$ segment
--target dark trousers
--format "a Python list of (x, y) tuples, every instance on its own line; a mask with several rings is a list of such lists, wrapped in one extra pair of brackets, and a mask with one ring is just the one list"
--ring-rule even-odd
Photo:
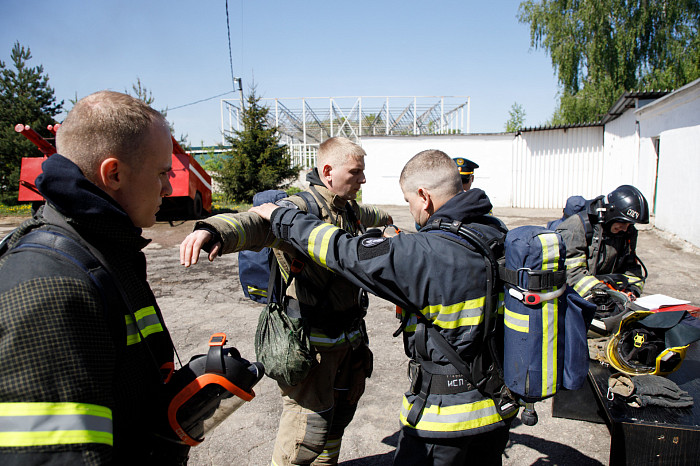
[(445, 466), (468, 465), (500, 466), (502, 462), (502, 455), (509, 438), (509, 425), (484, 433), (465, 437), (445, 439), (426, 439), (404, 434), (403, 429), (400, 433), (394, 459), (394, 466)]

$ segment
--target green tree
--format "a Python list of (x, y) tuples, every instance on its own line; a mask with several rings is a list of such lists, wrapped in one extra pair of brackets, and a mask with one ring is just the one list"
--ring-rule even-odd
[(281, 146), (276, 127), (270, 127), (267, 121), (268, 108), (259, 104), (260, 98), (256, 97), (254, 87), (247, 98), (247, 105), (242, 114), (243, 129), (225, 137), (232, 150), (221, 159), (221, 170), (215, 177), (228, 201), (249, 202), (250, 204), (255, 193), (263, 190), (285, 188), (295, 179), (299, 171), (299, 167), (292, 167), (286, 144)]
[(35, 145), (14, 130), (16, 123), (28, 125), (47, 139), (53, 139), (53, 134), (47, 130), (47, 126), (55, 123), (54, 117), (61, 112), (63, 101), (57, 103), (54, 94), (54, 89), (48, 85), (49, 78), (41, 65), (34, 67), (28, 66), (28, 61), (32, 58), (30, 50), (16, 42), (12, 48), (11, 57), (14, 69), (8, 67), (0, 59), (0, 191), (3, 203), (15, 203), (19, 186), (19, 174), (22, 157), (41, 155)]
[(520, 130), (524, 125), (525, 119), (526, 114), (522, 106), (516, 102), (514, 103), (509, 111), (509, 118), (505, 125), (505, 132), (516, 132)]
[(553, 116), (552, 124), (567, 124), (597, 121), (625, 91), (642, 88), (665, 89), (677, 88), (700, 77), (700, 40), (697, 35), (700, 24), (700, 0), (526, 0), (519, 5), (518, 21), (530, 24), (531, 45), (546, 50), (550, 55), (560, 86), (559, 105)]

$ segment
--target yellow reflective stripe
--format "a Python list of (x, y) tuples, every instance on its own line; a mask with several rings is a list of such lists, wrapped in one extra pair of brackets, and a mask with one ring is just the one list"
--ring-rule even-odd
[(59, 403), (37, 402), (35, 403), (0, 403), (0, 447), (16, 447), (50, 445), (86, 443), (100, 443), (109, 445), (113, 444), (111, 409), (99, 405), (67, 402)]
[[(557, 374), (558, 370), (557, 363), (557, 349), (558, 307), (558, 298), (546, 301), (542, 305), (542, 395), (543, 397), (553, 394), (556, 390)], [(559, 245), (557, 235), (553, 234), (543, 234), (538, 236), (542, 247), (542, 270), (558, 271)], [(555, 291), (558, 287), (553, 287), (551, 291)]]
[(576, 256), (566, 259), (565, 263), (566, 269), (570, 269), (578, 267), (587, 267), (587, 260), (585, 255), (578, 255), (580, 256)]
[(330, 347), (348, 342), (352, 342), (361, 337), (359, 330), (353, 330), (349, 332), (343, 332), (338, 337), (332, 338), (318, 330), (312, 330), (309, 337), (310, 343), (315, 346), (326, 347)]
[(484, 317), (483, 312), (483, 308), (485, 297), (475, 299), (448, 305), (439, 304), (435, 305), (430, 305), (421, 310), (421, 313), (434, 323), (433, 324), (445, 329), (453, 329), (468, 326), (476, 326), (483, 322)]
[(247, 290), (249, 294), (263, 297), (267, 297), (267, 290), (263, 289), (259, 289), (253, 286), (249, 286), (248, 285)]
[(328, 248), (329, 243), (332, 236), (335, 231), (339, 230), (339, 228), (329, 224), (323, 224), (313, 229), (309, 236), (308, 243), (308, 251), (309, 257), (317, 263), (326, 267)]
[(234, 218), (229, 217), (224, 214), (219, 214), (213, 217), (213, 218), (222, 220), (231, 225), (237, 231), (238, 240), (236, 244), (236, 248), (245, 243), (246, 234), (243, 226), (241, 222)]
[(626, 275), (624, 275), (628, 280), (628, 284), (636, 286), (642, 289), (644, 284), (644, 280), (640, 278), (633, 275), (624, 274)]
[(529, 332), (529, 314), (521, 314), (517, 313), (505, 308), (505, 315), (504, 322), (505, 326), (519, 332), (525, 333)]
[(326, 443), (322, 452), (318, 457), (320, 459), (329, 459), (338, 457), (341, 445), (341, 439), (329, 439)]
[(574, 284), (573, 288), (579, 295), (583, 296), (595, 286), (601, 282), (593, 276), (587, 275), (582, 278), (576, 283)]
[(127, 331), (127, 346), (135, 344), (141, 341), (141, 334), (145, 338), (151, 334), (164, 331), (162, 325), (153, 306), (149, 306), (139, 310), (134, 314), (136, 318), (136, 324), (131, 315), (125, 315), (125, 320)]
[(413, 405), (404, 396), (400, 419), (401, 423), (406, 426), (413, 427), (418, 430), (437, 432), (452, 432), (469, 430), (497, 423), (503, 419), (497, 412), (493, 400), (488, 399), (475, 402), (448, 406), (432, 405), (423, 409), (420, 419), (414, 427), (408, 424), (406, 417)]

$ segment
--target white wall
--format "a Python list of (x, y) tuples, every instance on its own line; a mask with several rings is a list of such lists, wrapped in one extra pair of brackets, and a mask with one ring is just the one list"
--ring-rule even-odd
[(655, 177), (650, 176), (655, 171), (657, 156), (654, 145), (654, 139), (659, 138), (658, 175), (656, 186), (656, 227), (671, 232), (700, 247), (700, 212), (695, 205), (700, 196), (700, 105), (700, 80), (696, 80), (680, 89), (634, 112), (639, 122), (640, 141), (639, 146), (639, 178), (648, 191), (642, 191), (653, 199)]
[(700, 196), (700, 125), (661, 132), (660, 138), (660, 151), (659, 174), (657, 190), (656, 219), (655, 223), (656, 227), (675, 234), (696, 246), (700, 247), (700, 210), (697, 206)]
[(601, 194), (601, 186), (603, 170), (603, 126), (572, 128), (522, 132), (513, 142), (513, 207), (530, 208), (563, 208), (568, 196), (579, 195), (589, 199)]
[(507, 207), (511, 206), (512, 188), (511, 183), (512, 163), (511, 150), (513, 133), (494, 134), (445, 135), (423, 136), (392, 136), (362, 137), (361, 144), (367, 153), (365, 160), (367, 181), (362, 190), (362, 203), (393, 205), (403, 205), (405, 202), (398, 182), (401, 171), (408, 160), (422, 150), (433, 149), (441, 150), (452, 158), (463, 157), (470, 159), (480, 166), (475, 172), (475, 180), (472, 186), (484, 190), (495, 207)]
[(638, 159), (639, 137), (637, 130), (636, 117), (633, 111), (626, 111), (623, 115), (605, 124), (604, 139), (604, 154), (603, 161), (604, 169), (602, 176), (600, 194), (607, 194), (619, 186), (626, 184), (635, 186), (643, 192), (648, 199), (647, 192), (639, 181)]

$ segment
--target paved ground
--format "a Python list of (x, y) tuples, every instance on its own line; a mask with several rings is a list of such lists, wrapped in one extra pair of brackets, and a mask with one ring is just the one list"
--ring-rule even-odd
[[(245, 358), (254, 358), (253, 341), (258, 315), (263, 306), (245, 298), (239, 285), (237, 255), (224, 256), (211, 263), (204, 261), (189, 269), (181, 268), (178, 258), (178, 244), (192, 228), (192, 221), (173, 224), (160, 223), (143, 233), (154, 241), (147, 249), (150, 282), (159, 302), (183, 363), (193, 355), (206, 351), (206, 342), (212, 333), (224, 331)], [(391, 335), (398, 325), (392, 303), (372, 296), (367, 325), (375, 358), (375, 371), (360, 402), (356, 417), (345, 435), (340, 464), (351, 466), (390, 464), (397, 436), (399, 407), (402, 393), (407, 388), (406, 363), (401, 340)], [(537, 404), (540, 421), (535, 427), (528, 427), (516, 422), (504, 460), (505, 465), (575, 464), (588, 465), (607, 464), (610, 438), (605, 425), (551, 417), (551, 400)], [(255, 388), (256, 398), (245, 405), (225, 422), (201, 445), (192, 450), (190, 465), (268, 465), (276, 433), (281, 404), (276, 383), (265, 377)], [(700, 253), (686, 243), (646, 226), (640, 234), (639, 253), (650, 272), (645, 293), (660, 293), (700, 303), (700, 290), (694, 278), (700, 276)], [(529, 224), (542, 225), (560, 214), (554, 210), (496, 209), (495, 214), (503, 219), (509, 227)], [(400, 227), (412, 232), (413, 223), (405, 206), (386, 206)], [(21, 221), (15, 218), (0, 218), (0, 237)]]

